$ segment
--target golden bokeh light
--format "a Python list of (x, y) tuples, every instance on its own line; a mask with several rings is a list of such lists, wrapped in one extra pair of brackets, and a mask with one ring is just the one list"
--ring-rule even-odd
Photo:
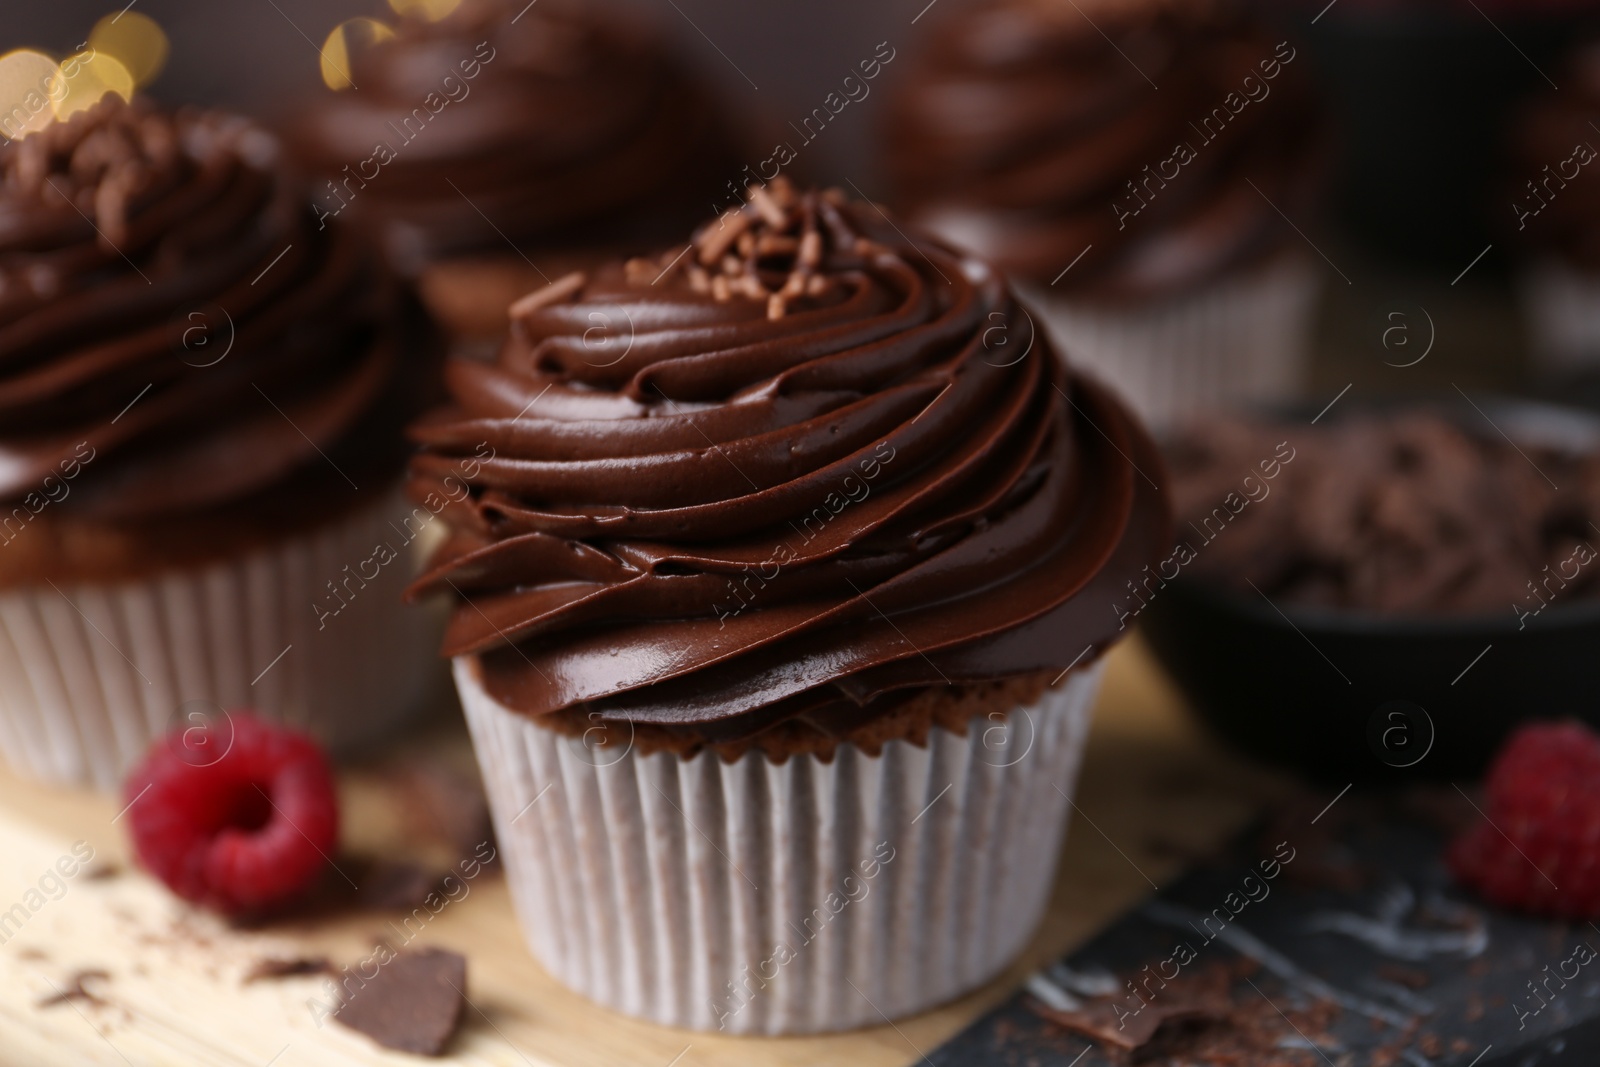
[(135, 87), (134, 78), (123, 64), (108, 54), (88, 51), (67, 57), (62, 61), (60, 68), (66, 89), (54, 103), (56, 118), (65, 119), (77, 112), (93, 106), (109, 94), (115, 94), (126, 100), (131, 100)]
[(47, 126), (55, 117), (53, 96), (62, 95), (61, 68), (48, 56), (34, 50), (18, 49), (0, 56), (0, 134), (14, 140)]
[(170, 52), (166, 34), (153, 19), (134, 11), (126, 11), (119, 15), (108, 15), (96, 23), (88, 39), (89, 46), (95, 53), (109, 55), (120, 63), (128, 72), (137, 86), (148, 85), (161, 71)]
[(321, 49), (321, 71), (324, 82), (331, 89), (340, 90), (352, 87), (351, 58), (352, 51), (394, 37), (394, 31), (384, 23), (365, 17), (356, 17), (341, 23), (331, 31)]
[(458, 8), (463, 0), (388, 0), (392, 9), (401, 16), (416, 16), (431, 21), (440, 21)]

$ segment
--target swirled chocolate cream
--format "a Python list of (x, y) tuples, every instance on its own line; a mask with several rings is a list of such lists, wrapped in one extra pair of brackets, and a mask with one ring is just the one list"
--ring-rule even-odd
[(1069, 668), (1085, 666), (1118, 635), (1117, 592), (1168, 544), (1169, 526), (1159, 459), (1148, 436), (1105, 390), (1065, 369), (994, 269), (927, 239), (910, 239), (876, 207), (832, 192), (797, 192), (781, 182), (764, 188), (661, 255), (569, 275), (513, 304), (511, 335), (494, 361), (453, 360), (446, 373), (453, 403), (416, 423), (411, 490), (419, 502), (437, 501), (453, 531), (414, 590), (452, 589), (460, 596), (442, 651), (475, 659), (484, 689), (504, 706), (559, 728), (582, 730), (599, 718), (630, 723), (645, 748), (831, 752), (843, 738), (864, 745), (1028, 703)]
[(398, 335), (399, 293), (374, 244), (347, 225), (319, 227), (305, 189), (284, 176), (272, 137), (243, 119), (216, 113), (165, 113), (144, 102), (110, 97), (94, 107), (0, 147), (0, 584), (127, 578), (220, 558), (338, 517), (393, 481), (404, 465), (403, 423), (414, 415), (423, 361)]
[(1176, 293), (1232, 271), (1266, 262), (1299, 239), (1283, 217), (1304, 218), (1316, 189), (1323, 131), (1305, 56), (1252, 19), (1243, 4), (1224, 0), (1149, 0), (1064, 4), (1046, 0), (984, 0), (953, 8), (931, 29), (890, 109), (884, 129), (895, 205), (906, 215), (983, 256), (1019, 280), (1056, 285), (1052, 292), (1134, 300)]
[(503, 329), (505, 305), (532, 285), (562, 273), (558, 263), (587, 260), (596, 249), (649, 246), (675, 239), (704, 215), (709, 204), (727, 200), (726, 179), (736, 172), (723, 123), (709, 98), (636, 19), (571, 0), (544, 0), (534, 5), (506, 0), (465, 0), (441, 20), (410, 13), (349, 52), (347, 67), (333, 73), (348, 86), (302, 102), (284, 125), (289, 145), (317, 179), (319, 211), (329, 216), (366, 215), (382, 222), (394, 260), (407, 272), (423, 271), (423, 296), (460, 334), (492, 334)]

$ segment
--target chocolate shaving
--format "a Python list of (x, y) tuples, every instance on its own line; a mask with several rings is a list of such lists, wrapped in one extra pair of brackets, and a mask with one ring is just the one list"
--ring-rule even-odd
[(753, 221), (752, 217), (738, 207), (728, 209), (713, 226), (707, 228), (696, 242), (699, 252), (698, 258), (701, 265), (709, 267), (717, 263), (728, 249), (733, 247), (738, 238)]
[(1427, 972), (1417, 968), (1406, 967), (1392, 963), (1385, 963), (1378, 967), (1377, 974), (1382, 979), (1412, 990), (1424, 989), (1431, 985), (1431, 979)]
[(821, 263), (823, 249), (821, 235), (814, 229), (810, 229), (802, 237), (799, 245), (798, 264), (802, 271), (811, 271), (816, 269)]
[(566, 299), (578, 293), (587, 282), (587, 275), (581, 271), (574, 271), (551, 283), (520, 298), (509, 307), (509, 314), (512, 320), (517, 320), (540, 309)]
[[(837, 190), (801, 195), (781, 176), (768, 185), (749, 185), (747, 203), (727, 210), (717, 221), (700, 230), (691, 246), (697, 253), (689, 264), (668, 263), (667, 270), (681, 269), (694, 292), (707, 292), (719, 303), (741, 296), (764, 304), (769, 321), (778, 321), (794, 310), (795, 301), (826, 295), (832, 284), (821, 273), (829, 244), (859, 260), (862, 251), (876, 255), (882, 247), (860, 240), (836, 209), (846, 199)], [(819, 218), (828, 231), (826, 237), (819, 227)]]
[(769, 232), (761, 235), (755, 246), (755, 253), (761, 257), (765, 257), (795, 254), (801, 248), (801, 243), (795, 238)]
[(337, 973), (328, 957), (313, 957), (267, 957), (255, 961), (243, 976), (242, 983), (247, 985), (261, 980), (278, 979), (318, 974), (332, 975)]
[(1036, 1011), (1067, 1029), (1102, 1045), (1127, 1051), (1138, 1049), (1149, 1043), (1163, 1026), (1169, 1023), (1201, 1021), (1218, 1021), (1226, 1019), (1228, 1006), (1205, 1001), (1175, 1002), (1148, 1005), (1137, 1013), (1119, 1016), (1111, 1002), (1098, 1000), (1075, 1010), (1064, 1011), (1040, 1004), (1035, 1006)]
[(629, 284), (638, 285), (649, 284), (658, 276), (661, 268), (652, 261), (646, 258), (636, 257), (627, 260), (624, 265), (625, 276)]
[(774, 229), (781, 230), (786, 228), (790, 221), (787, 214), (778, 204), (764, 186), (754, 185), (749, 188), (750, 203), (765, 222)]
[(1037, 999), (1029, 999), (1030, 1010), (1068, 1030), (1098, 1043), (1120, 1062), (1153, 1063), (1282, 1065), (1286, 1067), (1309, 1067), (1324, 1061), (1321, 1049), (1338, 1047), (1326, 1031), (1341, 1011), (1332, 1001), (1314, 1000), (1304, 1008), (1284, 997), (1244, 982), (1257, 969), (1252, 961), (1241, 959), (1214, 963), (1143, 992), (1091, 998), (1076, 1009), (1054, 1008)]
[(102, 969), (84, 969), (73, 973), (68, 979), (65, 987), (50, 995), (35, 1002), (36, 1007), (45, 1008), (77, 1001), (99, 1005), (108, 1003), (85, 986), (86, 981), (109, 981), (111, 976), (108, 972)]
[(1278, 603), (1410, 615), (1497, 615), (1526, 623), (1546, 608), (1600, 595), (1600, 456), (1502, 439), (1486, 428), (1481, 435), (1425, 408), (1309, 426), (1212, 421), (1183, 430), (1168, 449), (1180, 539), (1194, 554), (1185, 571)]

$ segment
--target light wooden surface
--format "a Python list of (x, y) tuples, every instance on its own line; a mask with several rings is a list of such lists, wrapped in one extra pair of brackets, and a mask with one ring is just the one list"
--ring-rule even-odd
[[(448, 905), (411, 944), (451, 948), (468, 956), (470, 1004), (465, 1024), (442, 1062), (537, 1067), (759, 1067), (843, 1063), (887, 1067), (916, 1061), (1008, 992), (1034, 967), (1071, 947), (1244, 823), (1288, 786), (1219, 752), (1182, 712), (1178, 699), (1144, 648), (1133, 642), (1114, 653), (1099, 706), (1050, 914), (1023, 960), (984, 990), (933, 1012), (874, 1029), (816, 1039), (737, 1038), (663, 1029), (610, 1013), (565, 990), (542, 972), (524, 949), (502, 880), (484, 875), (459, 902)], [(283, 923), (243, 932), (181, 905), (150, 879), (130, 869), (114, 799), (26, 784), (0, 772), (0, 913), (19, 900), (80, 840), (96, 852), (90, 869), (111, 865), (118, 873), (98, 880), (77, 874), (0, 947), (0, 1064), (22, 1067), (54, 1063), (243, 1065), (247, 1067), (418, 1063), (417, 1058), (380, 1050), (366, 1038), (329, 1021), (319, 1028), (308, 1001), (327, 997), (328, 979), (314, 976), (243, 983), (245, 970), (263, 956), (325, 955), (343, 964), (365, 956), (392, 916), (381, 911)], [(347, 849), (368, 854), (415, 850), (389, 777), (370, 767), (343, 775)], [(455, 717), (442, 721), (409, 745), (468, 759), (466, 736)], [(41, 1004), (83, 971), (104, 971), (110, 977), (86, 983), (101, 1001)]]

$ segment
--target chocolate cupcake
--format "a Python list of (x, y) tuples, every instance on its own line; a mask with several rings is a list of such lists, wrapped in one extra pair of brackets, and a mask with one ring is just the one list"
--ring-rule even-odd
[(609, 259), (613, 249), (665, 244), (700, 219), (736, 168), (711, 101), (635, 19), (568, 0), (546, 0), (536, 5), (493, 0), (466, 0), (438, 22), (410, 13), (366, 47), (349, 48), (348, 71), (333, 70), (335, 80), (350, 80), (356, 91), (327, 92), (295, 112), (286, 139), (309, 170), (319, 176), (318, 199), (326, 215), (368, 215), (383, 224), (392, 256), (404, 272), (420, 274), (422, 296), (442, 322), (461, 338), (498, 338), (504, 334), (506, 306), (518, 295), (572, 268)]
[(1525, 106), (1512, 131), (1514, 172), (1503, 229), (1519, 242), (1529, 261), (1520, 286), (1532, 336), (1534, 356), (1546, 371), (1574, 371), (1600, 364), (1600, 132), (1595, 129), (1594, 116), (1600, 115), (1600, 39), (1576, 50), (1559, 78), (1564, 91), (1545, 94)]
[(1303, 384), (1317, 275), (1302, 241), (1284, 216), (1305, 221), (1316, 185), (1321, 127), (1303, 58), (1227, 0), (1144, 0), (1131, 4), (1060, 5), (1039, 0), (981, 0), (951, 9), (928, 35), (890, 109), (885, 138), (895, 204), (914, 221), (998, 264), (1045, 315), (1070, 357), (1106, 378), (1151, 419), (1164, 424), (1185, 409), (1287, 397)]
[[(1107, 391), (1064, 368), (991, 267), (930, 241), (910, 242), (874, 208), (831, 192), (798, 194), (780, 181), (703, 228), (687, 246), (564, 278), (513, 305), (514, 331), (494, 362), (453, 361), (446, 373), (454, 404), (419, 422), (411, 492), (420, 502), (443, 502), (453, 477), (471, 492), (443, 509), (453, 532), (415, 588), (461, 594), (445, 640), (486, 780), (517, 909), (534, 954), (565, 983), (614, 1008), (672, 1025), (764, 1034), (846, 1029), (918, 1011), (972, 989), (1002, 969), (1025, 943), (1045, 909), (1104, 649), (1120, 635), (1113, 604), (1124, 584), (1160, 553), (1169, 534), (1159, 460), (1146, 433)], [(592, 345), (594, 315), (627, 327)]]
[(14, 767), (36, 777), (108, 788), (170, 723), (246, 705), (309, 729), (340, 750), (379, 735), (414, 703), (430, 631), (425, 615), (394, 608), (399, 589), (413, 576), (401, 530), (422, 527), (397, 487), (406, 456), (402, 426), (419, 409), (427, 356), (400, 329), (401, 295), (374, 244), (343, 223), (319, 228), (304, 187), (283, 176), (272, 137), (243, 120), (215, 113), (163, 113), (144, 103), (111, 99), (0, 148), (0, 749)]

